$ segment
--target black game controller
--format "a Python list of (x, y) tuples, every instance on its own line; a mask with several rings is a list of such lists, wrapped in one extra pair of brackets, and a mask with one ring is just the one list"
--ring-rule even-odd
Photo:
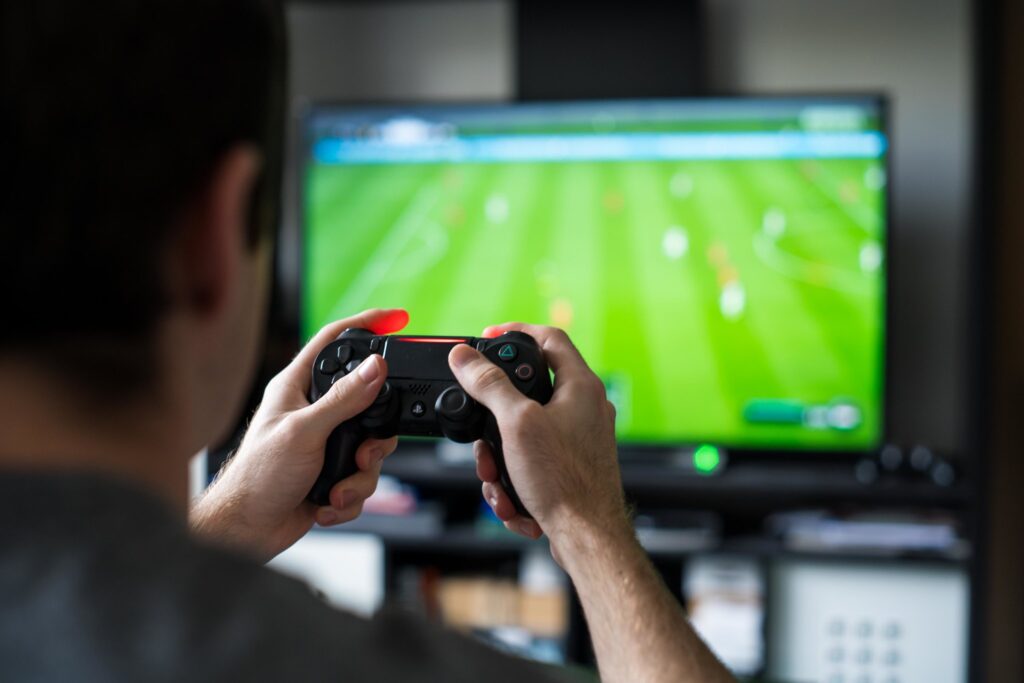
[(490, 445), (495, 457), (502, 485), (520, 514), (529, 515), (512, 486), (504, 460), (501, 439), (495, 418), (488, 409), (474, 401), (457, 383), (448, 363), (449, 351), (458, 344), (469, 344), (507, 373), (514, 386), (526, 396), (545, 405), (553, 392), (548, 367), (536, 340), (524, 333), (511, 331), (494, 338), (401, 336), (375, 335), (366, 329), (348, 329), (319, 353), (313, 367), (309, 401), (314, 402), (326, 393), (334, 382), (355, 370), (361, 361), (375, 353), (387, 359), (388, 375), (375, 402), (365, 412), (337, 426), (327, 440), (324, 466), (308, 497), (316, 505), (329, 505), (329, 493), (334, 484), (357, 471), (356, 450), (367, 437), (382, 439), (398, 435), (407, 436), (446, 437), (460, 444), (482, 439)]

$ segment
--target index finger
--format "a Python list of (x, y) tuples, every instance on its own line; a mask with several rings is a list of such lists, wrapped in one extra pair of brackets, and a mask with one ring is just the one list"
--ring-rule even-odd
[(485, 328), (483, 337), (494, 337), (509, 331), (525, 332), (536, 340), (544, 354), (545, 359), (554, 373), (556, 382), (594, 374), (567, 334), (560, 328), (515, 322), (510, 322)]
[(304, 387), (317, 355), (325, 346), (335, 339), (345, 330), (351, 328), (366, 328), (377, 334), (387, 334), (401, 330), (408, 323), (409, 313), (403, 309), (370, 309), (353, 316), (327, 324), (312, 337), (281, 373), (289, 384)]

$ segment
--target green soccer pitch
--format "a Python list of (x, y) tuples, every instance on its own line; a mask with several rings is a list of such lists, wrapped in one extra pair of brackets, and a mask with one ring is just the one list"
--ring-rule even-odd
[(370, 307), (404, 307), (412, 314), (408, 333), (476, 335), (488, 324), (516, 320), (564, 327), (602, 380), (618, 410), (618, 434), (623, 441), (673, 443), (708, 441), (742, 448), (856, 449), (874, 446), (880, 437), (883, 383), (885, 176), (878, 159), (795, 159), (791, 160), (555, 162), (452, 164), (333, 165), (312, 162), (306, 177), (302, 332), (308, 337), (324, 323)]

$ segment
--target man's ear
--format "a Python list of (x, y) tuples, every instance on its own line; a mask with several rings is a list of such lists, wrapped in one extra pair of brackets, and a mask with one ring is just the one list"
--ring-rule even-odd
[(254, 146), (239, 143), (221, 156), (206, 183), (182, 218), (180, 237), (171, 265), (171, 294), (177, 306), (185, 306), (190, 314), (203, 318), (216, 317), (238, 293), (239, 271), (249, 251), (250, 210), (262, 163), (260, 154)]

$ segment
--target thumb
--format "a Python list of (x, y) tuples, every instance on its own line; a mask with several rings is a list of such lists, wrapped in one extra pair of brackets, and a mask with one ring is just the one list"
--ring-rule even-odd
[(297, 413), (306, 428), (322, 432), (325, 436), (341, 423), (359, 414), (372, 404), (376, 398), (387, 375), (386, 363), (382, 357), (372, 353), (355, 370), (333, 384), (327, 393), (314, 403)]
[(449, 363), (458, 382), (469, 395), (497, 415), (506, 414), (522, 402), (529, 400), (514, 387), (506, 374), (476, 350), (465, 344), (459, 344), (452, 349), (449, 356)]

